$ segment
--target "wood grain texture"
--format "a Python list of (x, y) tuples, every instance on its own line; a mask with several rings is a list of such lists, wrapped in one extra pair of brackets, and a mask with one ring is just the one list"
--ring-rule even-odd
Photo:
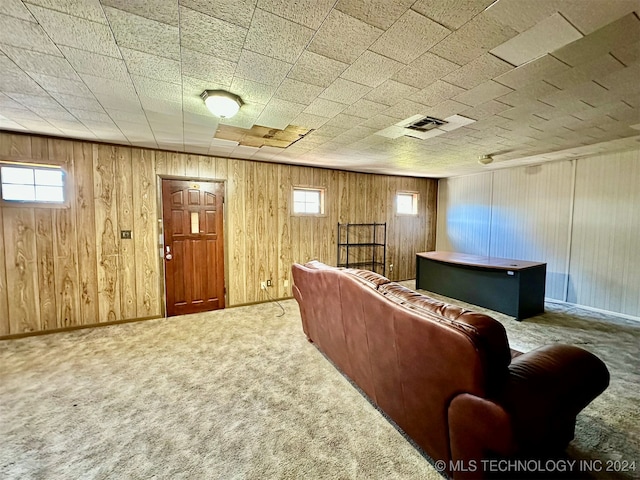
[(118, 243), (118, 271), (117, 275), (120, 295), (120, 318), (125, 319), (131, 319), (143, 316), (137, 314), (136, 271), (138, 267), (136, 260), (134, 239), (122, 239), (119, 233), (123, 230), (129, 230), (135, 238), (133, 202), (133, 177), (131, 149), (124, 147), (117, 147), (116, 152), (115, 166), (116, 176), (117, 224), (115, 235)]
[(40, 318), (38, 288), (38, 273), (35, 231), (35, 221), (33, 209), (17, 208), (4, 208), (3, 215), (3, 223), (5, 235), (5, 248), (7, 284), (10, 330), (10, 334), (32, 332), (42, 330)]
[(9, 311), (8, 300), (7, 276), (5, 257), (4, 234), (3, 213), (3, 209), (0, 207), (0, 335), (9, 335), (10, 333)]
[(158, 234), (156, 184), (154, 169), (155, 156), (150, 150), (133, 149), (132, 153), (133, 187), (133, 207), (134, 251), (136, 262), (136, 311), (139, 318), (161, 315), (160, 264), (157, 244)]
[(246, 260), (245, 252), (247, 247), (245, 232), (246, 225), (245, 220), (245, 168), (250, 162), (229, 159), (228, 163), (227, 204), (229, 212), (228, 218), (233, 219), (228, 222), (225, 231), (227, 236), (228, 254), (227, 252), (229, 277), (227, 281), (229, 305), (247, 303), (246, 282), (244, 267)]
[(55, 279), (54, 262), (54, 251), (52, 217), (52, 209), (34, 209), (36, 250), (38, 281), (38, 291), (40, 315), (40, 328), (45, 330), (57, 328), (57, 313)]
[(119, 251), (116, 233), (118, 222), (116, 198), (116, 174), (115, 170), (116, 160), (116, 147), (97, 144), (94, 148), (94, 184), (95, 206), (96, 240), (96, 248), (98, 256), (98, 280), (99, 322), (114, 321), (120, 319), (120, 295), (118, 281), (118, 257)]

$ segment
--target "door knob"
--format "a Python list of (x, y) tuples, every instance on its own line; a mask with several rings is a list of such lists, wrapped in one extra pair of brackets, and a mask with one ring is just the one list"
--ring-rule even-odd
[(171, 249), (170, 251), (170, 246), (166, 246), (165, 259), (167, 260), (171, 260), (172, 258)]

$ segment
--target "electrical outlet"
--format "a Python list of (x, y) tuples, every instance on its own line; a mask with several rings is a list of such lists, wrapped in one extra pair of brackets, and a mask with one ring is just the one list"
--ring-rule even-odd
[(284, 288), (288, 288), (289, 284), (289, 283), (288, 279), (285, 279), (284, 282)]
[(272, 285), (272, 283), (271, 279), (268, 279), (266, 282), (266, 286), (269, 287), (273, 286)]
[(260, 282), (260, 285), (261, 289), (265, 290), (267, 285), (266, 286), (266, 282)]
[(389, 268), (390, 273), (393, 272), (393, 264), (391, 264), (390, 263)]

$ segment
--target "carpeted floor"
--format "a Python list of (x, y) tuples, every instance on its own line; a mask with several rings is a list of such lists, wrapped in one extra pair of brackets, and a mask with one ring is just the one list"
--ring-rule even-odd
[[(287, 314), (278, 318), (280, 310), (272, 303), (186, 316), (5, 341), (0, 341), (0, 479), (272, 479), (441, 479), (431, 464), (303, 337), (296, 301), (282, 301)], [(610, 388), (579, 415), (576, 436), (568, 451), (572, 459), (634, 460), (640, 472), (640, 323), (548, 303), (546, 314), (520, 323), (502, 314), (493, 315), (505, 324), (513, 348), (525, 351), (550, 342), (575, 343), (601, 356), (613, 374)], [(635, 478), (639, 471), (622, 474), (602, 472), (595, 476), (605, 478)]]

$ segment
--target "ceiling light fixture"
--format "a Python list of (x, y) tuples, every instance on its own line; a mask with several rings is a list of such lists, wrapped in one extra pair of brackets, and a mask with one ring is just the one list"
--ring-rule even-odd
[(222, 90), (205, 90), (201, 95), (201, 97), (212, 114), (221, 118), (230, 118), (236, 115), (243, 103), (242, 99), (238, 95)]
[(484, 165), (491, 164), (489, 163), (493, 162), (493, 157), (490, 155), (481, 155), (483, 156), (479, 156), (478, 161), (480, 164)]

